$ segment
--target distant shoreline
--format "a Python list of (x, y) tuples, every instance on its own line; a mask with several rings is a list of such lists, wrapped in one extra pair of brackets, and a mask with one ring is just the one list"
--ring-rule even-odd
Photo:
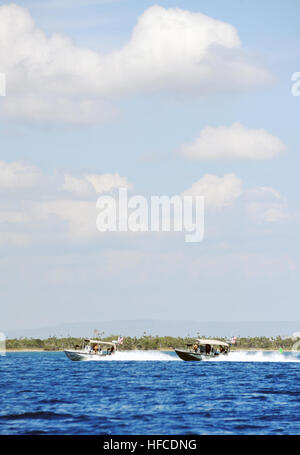
[[(6, 339), (6, 348), (7, 352), (55, 352), (82, 347), (84, 342), (82, 338), (67, 337), (63, 338), (50, 337), (46, 339), (30, 338)], [(166, 336), (161, 337), (144, 334), (141, 338), (131, 337), (124, 337), (123, 342), (119, 348), (120, 351), (172, 351), (176, 348), (187, 346), (192, 346), (198, 338), (190, 337), (183, 338)], [(219, 341), (229, 343), (231, 351), (268, 352), (292, 351), (297, 338), (282, 338), (278, 336), (276, 339), (264, 337), (246, 338), (237, 338), (235, 343), (230, 340), (220, 338)], [(112, 339), (116, 340), (118, 337), (114, 334), (96, 341), (99, 342), (111, 342)], [(211, 339), (206, 337), (201, 339)], [(86, 341), (90, 340), (87, 337)]]

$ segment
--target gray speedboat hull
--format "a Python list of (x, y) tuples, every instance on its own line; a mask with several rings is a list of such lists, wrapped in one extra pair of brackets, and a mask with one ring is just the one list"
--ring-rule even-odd
[(68, 358), (73, 361), (78, 361), (97, 360), (102, 360), (106, 357), (112, 355), (110, 354), (95, 354), (94, 352), (88, 353), (90, 352), (85, 352), (73, 350), (64, 350), (65, 353)]
[(202, 358), (202, 354), (198, 353), (195, 353), (191, 351), (179, 349), (175, 349), (176, 354), (183, 360), (186, 361), (199, 361), (203, 360)]

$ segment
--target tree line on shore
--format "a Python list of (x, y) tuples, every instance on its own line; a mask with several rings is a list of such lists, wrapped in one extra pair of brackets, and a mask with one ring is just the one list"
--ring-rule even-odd
[[(166, 350), (185, 346), (194, 342), (195, 338), (188, 337), (154, 336), (145, 334), (143, 337), (124, 337), (123, 344), (119, 346), (119, 350)], [(7, 350), (18, 350), (35, 349), (49, 351), (60, 351), (66, 349), (72, 349), (77, 345), (81, 346), (84, 339), (73, 337), (58, 338), (54, 336), (51, 336), (46, 339), (32, 338), (25, 338), (21, 337), (7, 340), (6, 345)], [(260, 337), (242, 337), (238, 338), (235, 344), (231, 346), (231, 350), (240, 349), (257, 349), (276, 350), (281, 348), (285, 350), (291, 350), (296, 340), (292, 337), (288, 338), (284, 338), (277, 336), (276, 338)], [(109, 341), (118, 339), (118, 336), (102, 337), (102, 341)], [(223, 341), (229, 341), (224, 338), (217, 338)], [(196, 335), (199, 338), (207, 338), (204, 336)]]

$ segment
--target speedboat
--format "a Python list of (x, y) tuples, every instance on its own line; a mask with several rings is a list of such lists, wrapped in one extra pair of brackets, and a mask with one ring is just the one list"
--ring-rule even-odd
[(209, 339), (196, 339), (194, 343), (188, 344), (186, 349), (175, 349), (176, 354), (184, 361), (200, 361), (206, 358), (210, 359), (222, 355), (227, 355), (230, 351), (230, 345), (227, 343), (219, 340)]
[(106, 341), (90, 339), (85, 339), (83, 344), (81, 347), (77, 345), (74, 349), (68, 349), (64, 351), (67, 357), (73, 361), (96, 360), (101, 360), (109, 356), (114, 355), (117, 350), (117, 345), (122, 343), (114, 340), (110, 342)]

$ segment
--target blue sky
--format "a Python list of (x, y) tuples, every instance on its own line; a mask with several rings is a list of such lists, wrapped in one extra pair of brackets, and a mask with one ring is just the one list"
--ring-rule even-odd
[[(299, 21), (300, 7), (297, 1), (166, 1), (159, 3), (148, 1), (24, 1), (15, 3), (16, 7), (0, 11), (0, 20), (7, 33), (0, 36), (0, 70), (7, 75), (7, 96), (0, 100), (0, 126), (2, 174), (0, 169), (1, 292), (3, 328), (22, 328), (94, 319), (191, 319), (211, 320), (300, 320), (298, 299), (300, 258), (297, 238), (299, 230), (298, 165), (300, 97), (291, 96), (291, 75), (300, 70)], [(88, 174), (117, 174), (127, 179), (134, 194), (180, 194), (210, 173), (222, 179), (228, 173), (240, 182), (242, 193), (220, 209), (207, 206), (205, 240), (188, 246), (178, 234), (143, 234), (127, 236), (90, 234), (90, 227), (94, 222), (94, 213), (89, 210), (98, 195), (80, 196), (63, 192), (63, 180), (67, 174), (82, 180)], [(185, 54), (180, 52), (181, 39), (172, 28), (185, 12), (199, 13), (231, 26), (227, 33), (234, 42), (233, 51), (225, 44), (224, 31), (220, 35), (217, 52), (206, 47), (214, 73), (207, 79), (191, 75), (194, 63), (189, 59), (182, 71)], [(202, 159), (203, 142), (195, 160), (180, 152), (182, 145), (194, 143), (206, 127), (214, 127), (214, 137), (219, 137), (219, 127), (226, 126), (230, 138), (235, 122), (245, 127), (257, 153), (245, 159), (247, 137), (239, 136), (228, 144), (228, 155), (224, 156), (225, 144), (215, 143), (217, 159)], [(112, 56), (130, 42), (129, 54), (117, 55), (125, 77), (114, 80), (109, 61), (104, 67), (105, 74), (87, 58), (90, 54)], [(146, 15), (155, 32), (136, 72), (126, 64), (147, 38), (143, 21), (133, 42), (132, 34), (140, 17)], [(163, 38), (160, 32), (167, 23), (157, 26), (153, 5), (160, 5), (171, 32), (165, 46), (167, 63), (155, 59)], [(63, 57), (56, 56), (51, 36), (58, 33), (73, 40), (72, 51), (63, 41)], [(205, 34), (194, 47), (193, 38), (188, 43), (187, 53), (192, 57), (207, 38)], [(30, 15), (34, 23), (27, 31), (27, 49), (22, 48), (23, 24), (28, 23)], [(86, 121), (81, 121), (80, 102), (92, 102)], [(230, 146), (240, 144), (238, 158), (230, 156)], [(264, 129), (263, 143), (257, 143), (257, 129)], [(241, 76), (244, 67), (234, 66), (236, 58), (250, 69)], [(51, 53), (51, 66), (47, 68), (42, 57)], [(187, 29), (194, 26), (194, 16), (187, 15)], [(11, 20), (17, 25), (6, 29), (3, 25)], [(85, 48), (81, 68), (79, 48)], [(72, 80), (72, 65), (80, 80)], [(195, 40), (202, 26), (195, 25)], [(266, 143), (270, 149), (270, 157), (266, 158)], [(241, 40), (238, 47), (233, 29)], [(80, 223), (88, 217), (92, 217), (82, 227)], [(177, 16), (170, 16), (175, 7)]]

